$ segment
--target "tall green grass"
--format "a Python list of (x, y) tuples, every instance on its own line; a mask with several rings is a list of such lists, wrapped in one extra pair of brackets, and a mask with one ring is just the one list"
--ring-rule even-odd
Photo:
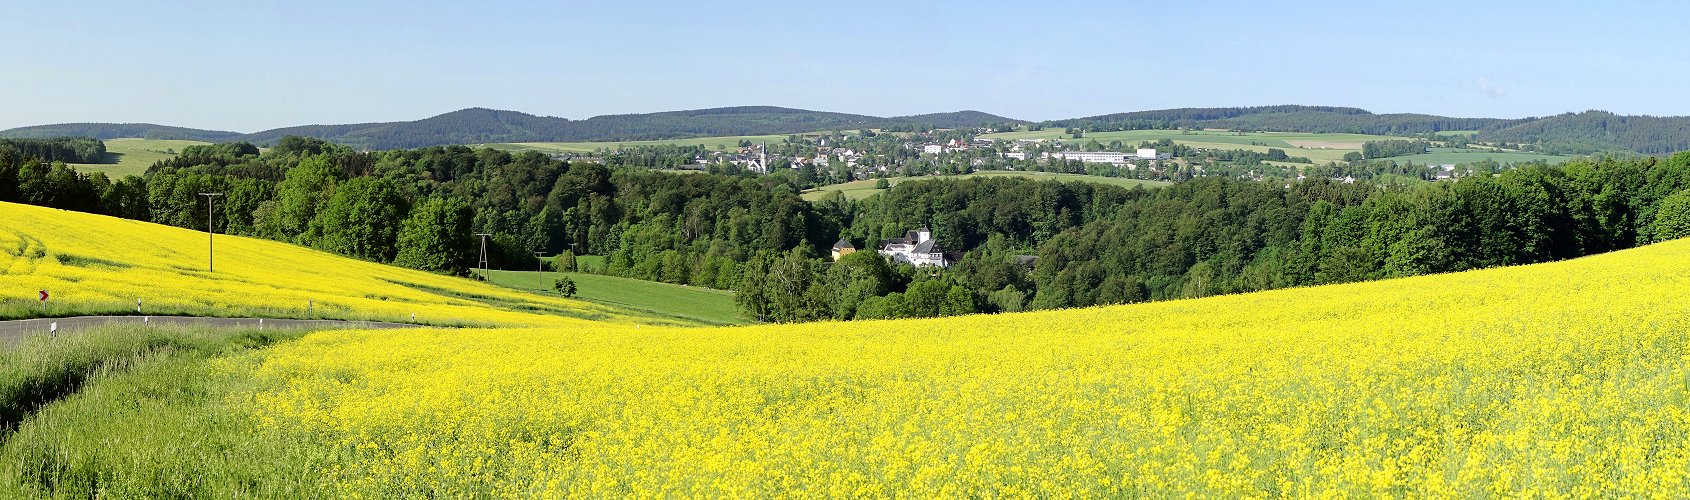
[(305, 447), (292, 440), (261, 433), (249, 415), (235, 410), (229, 395), (239, 393), (251, 381), (240, 372), (217, 368), (212, 359), (273, 344), (303, 334), (298, 330), (227, 330), (126, 325), (98, 328), (54, 339), (35, 337), (0, 353), (0, 406), (8, 423), (0, 435), (0, 498), (290, 498), (320, 496), (313, 469), (326, 450)]

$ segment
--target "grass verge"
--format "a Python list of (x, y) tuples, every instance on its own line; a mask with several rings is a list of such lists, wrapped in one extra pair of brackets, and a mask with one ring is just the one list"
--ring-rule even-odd
[(239, 330), (196, 328), (112, 326), (54, 339), (35, 337), (0, 353), (0, 411), (7, 422), (0, 438), (0, 497), (11, 498), (288, 498), (318, 496), (313, 467), (322, 453), (258, 431), (249, 414), (233, 410), (230, 396), (251, 379), (209, 360), (266, 346), (303, 334), (298, 330)]

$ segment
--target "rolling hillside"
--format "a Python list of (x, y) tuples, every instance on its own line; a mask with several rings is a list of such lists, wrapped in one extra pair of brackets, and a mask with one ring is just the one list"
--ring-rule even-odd
[[(934, 319), (710, 328), (645, 327), (600, 323), (521, 329), (322, 332), (245, 354), (116, 378), (43, 410), (0, 447), (0, 489), (21, 496), (123, 491), (139, 496), (248, 496), (254, 491), (333, 497), (451, 496), (874, 496), (878, 495), (1106, 497), (1510, 496), (1677, 497), (1690, 493), (1690, 327), (1690, 239), (1573, 260), (1450, 274), (1123, 306)], [(194, 428), (195, 440), (173, 437)]]
[(1380, 135), (1409, 135), (1431, 133), (1470, 133), (1480, 141), (1540, 144), (1556, 153), (1585, 154), (1606, 151), (1626, 151), (1643, 154), (1661, 154), (1690, 150), (1690, 117), (1623, 116), (1603, 111), (1594, 111), (1518, 119), (1460, 118), (1420, 114), (1376, 114), (1357, 108), (1285, 105), (1271, 106), (1220, 108), (1183, 108), (1110, 114), (1046, 122), (1047, 126), (1093, 128), (1101, 125), (1136, 122), (1141, 125), (1154, 124), (1164, 128), (1179, 126), (1273, 132), (1338, 133)]
[(607, 115), (580, 120), (538, 116), (514, 111), (470, 108), (415, 121), (286, 127), (247, 134), (199, 130), (144, 124), (73, 124), (34, 126), (0, 131), (0, 137), (34, 137), (83, 136), (104, 139), (133, 137), (198, 140), (211, 142), (236, 141), (270, 144), (287, 135), (310, 136), (356, 147), (375, 149), (393, 149), (455, 144), (542, 142), (632, 141), (717, 136), (786, 134), (830, 130), (847, 130), (917, 124), (947, 128), (1019, 121), (974, 111), (894, 117), (881, 117), (764, 106), (746, 106), (639, 114)]
[[(287, 135), (309, 136), (361, 148), (392, 149), (454, 144), (624, 142), (723, 136), (766, 135), (918, 125), (952, 128), (1027, 122), (976, 111), (885, 117), (762, 106), (746, 106), (636, 114), (606, 115), (579, 120), (540, 116), (515, 111), (469, 108), (414, 121), (285, 127), (247, 134), (147, 124), (76, 123), (23, 127), (0, 131), (0, 137), (34, 138), (65, 137), (176, 139), (212, 142), (237, 141), (270, 144)], [(1581, 154), (1610, 151), (1659, 154), (1690, 150), (1690, 117), (1625, 116), (1599, 111), (1517, 119), (1460, 118), (1408, 113), (1376, 114), (1359, 108), (1287, 105), (1223, 108), (1184, 108), (1117, 113), (1043, 122), (1046, 127), (1110, 130), (1122, 123), (1166, 129), (1184, 127), (1293, 133), (1394, 135), (1412, 135), (1432, 132), (1471, 134), (1481, 141), (1540, 144), (1548, 153)]]
[[(207, 237), (205, 233), (151, 223), (9, 203), (0, 203), (0, 319), (88, 314), (136, 314), (136, 300), (141, 300), (141, 314), (346, 319), (412, 322), (441, 325), (572, 325), (590, 321), (684, 324), (695, 322), (628, 309), (517, 291), (473, 281), (345, 258), (280, 242), (223, 235), (215, 236), (216, 273), (207, 272)], [(37, 291), (48, 290), (52, 299), (44, 305), (34, 299)]]

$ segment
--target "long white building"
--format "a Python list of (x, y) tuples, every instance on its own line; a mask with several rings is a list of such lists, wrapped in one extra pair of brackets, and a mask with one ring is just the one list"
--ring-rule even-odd
[(1061, 152), (1046, 153), (1046, 158), (1054, 158), (1064, 160), (1076, 160), (1089, 163), (1108, 163), (1118, 165), (1126, 164), (1133, 156), (1126, 153), (1102, 151), (1096, 152), (1065, 151)]

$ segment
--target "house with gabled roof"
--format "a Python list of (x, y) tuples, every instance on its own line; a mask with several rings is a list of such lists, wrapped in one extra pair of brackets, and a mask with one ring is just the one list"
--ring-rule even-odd
[(907, 232), (905, 237), (883, 240), (877, 253), (886, 257), (896, 264), (906, 264), (922, 267), (930, 266), (947, 267), (952, 263), (950, 259), (946, 257), (944, 249), (940, 247), (929, 229), (924, 227), (919, 229)]
[(856, 250), (853, 243), (851, 243), (847, 238), (842, 238), (832, 246), (831, 253), (832, 260), (837, 262), (844, 256), (855, 252)]

